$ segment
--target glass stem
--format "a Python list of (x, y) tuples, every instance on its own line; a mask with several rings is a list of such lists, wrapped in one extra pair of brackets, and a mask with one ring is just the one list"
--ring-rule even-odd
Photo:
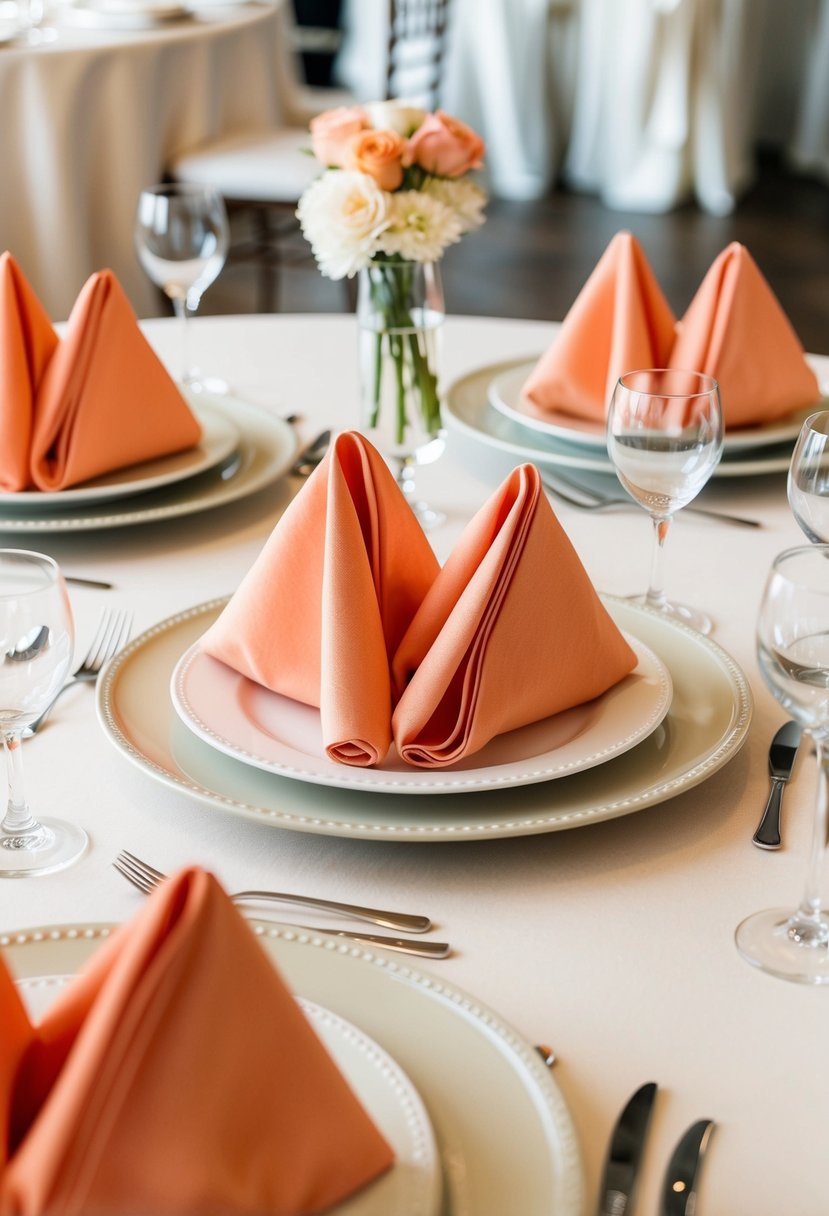
[(172, 303), (175, 315), (180, 319), (182, 371), (181, 381), (186, 384), (192, 379), (193, 371), (190, 353), (190, 327), (188, 323), (188, 310), (186, 298), (178, 296), (172, 296)]
[[(822, 737), (813, 736), (816, 748), (818, 767), (818, 785), (813, 833), (805, 888), (796, 919), (816, 925), (823, 925), (821, 910), (821, 879), (829, 825), (829, 756), (826, 749), (826, 740)], [(827, 933), (824, 925), (822, 936), (825, 941)]]
[(666, 602), (666, 598), (664, 590), (663, 559), (664, 546), (671, 520), (669, 516), (651, 515), (654, 532), (654, 540), (649, 587), (645, 599), (647, 606), (660, 610), (664, 609)]
[(40, 826), (31, 814), (25, 796), (23, 778), (22, 751), (22, 741), (20, 732), (15, 732), (4, 736), (3, 741), (6, 761), (8, 792), (8, 801), (6, 814), (0, 828), (4, 834), (17, 836), (39, 830)]

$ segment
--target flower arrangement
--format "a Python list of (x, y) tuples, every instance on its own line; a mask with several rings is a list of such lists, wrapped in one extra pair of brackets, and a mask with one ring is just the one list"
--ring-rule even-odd
[(390, 101), (333, 109), (316, 116), (310, 124), (312, 153), (327, 169), (305, 189), (296, 214), (322, 273), (333, 280), (353, 276), (363, 270), (372, 308), (375, 348), (363, 384), (369, 400), (368, 425), (371, 430), (379, 421), (384, 353), (389, 353), (396, 404), (395, 443), (403, 446), (410, 419), (407, 403), (415, 405), (427, 436), (436, 435), (441, 423), (434, 358), (423, 332), (422, 309), (412, 305), (411, 290), (419, 264), (437, 263), (446, 248), (483, 223), (486, 192), (468, 175), (483, 165), (484, 142), (469, 126), (439, 110), (431, 113), (405, 102)]

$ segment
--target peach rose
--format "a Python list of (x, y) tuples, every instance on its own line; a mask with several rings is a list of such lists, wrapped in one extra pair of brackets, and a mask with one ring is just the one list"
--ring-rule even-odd
[(427, 117), (420, 127), (416, 130), (409, 141), (411, 158), (426, 172), (444, 177), (458, 177), (470, 170), (480, 168), (483, 162), (484, 142), (472, 129), (462, 122), (439, 110)]
[(344, 168), (350, 143), (361, 132), (369, 128), (370, 124), (366, 113), (360, 106), (343, 106), (323, 112), (311, 119), (310, 126), (312, 151), (318, 160), (326, 166)]
[(369, 175), (382, 190), (394, 191), (401, 185), (404, 175), (403, 168), (404, 160), (409, 150), (407, 141), (394, 131), (388, 130), (370, 130), (362, 132), (353, 138), (349, 146), (347, 168)]

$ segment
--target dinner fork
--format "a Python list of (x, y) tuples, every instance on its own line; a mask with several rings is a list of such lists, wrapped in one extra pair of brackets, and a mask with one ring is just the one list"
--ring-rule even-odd
[[(556, 470), (554, 475), (545, 471), (541, 476), (542, 483), (549, 491), (562, 501), (578, 509), (589, 511), (600, 511), (617, 507), (638, 507), (637, 502), (625, 495), (612, 493), (572, 481)], [(683, 511), (739, 526), (757, 528), (762, 526), (760, 521), (694, 506), (685, 506)]]
[(31, 737), (40, 729), (59, 697), (69, 688), (78, 683), (96, 681), (103, 666), (128, 640), (132, 626), (132, 614), (124, 610), (116, 610), (104, 609), (88, 651), (78, 667), (64, 684), (40, 716), (33, 721), (22, 733), (24, 737)]
[[(234, 903), (265, 900), (301, 905), (331, 912), (390, 928), (399, 928), (418, 933), (426, 932), (433, 926), (427, 917), (394, 912), (307, 896), (266, 891), (253, 890), (228, 894)], [(147, 895), (166, 879), (166, 875), (126, 850), (121, 850), (113, 864), (115, 870)], [(409, 941), (403, 938), (392, 938), (360, 932), (335, 929), (321, 929), (318, 931), (350, 937), (429, 957), (446, 957), (449, 951), (448, 943)]]

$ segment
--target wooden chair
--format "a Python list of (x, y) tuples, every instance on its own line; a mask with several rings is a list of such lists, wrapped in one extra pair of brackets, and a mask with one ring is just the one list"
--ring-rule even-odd
[[(279, 267), (294, 263), (314, 265), (309, 248), (299, 230), (294, 212), (302, 192), (323, 169), (309, 153), (310, 142), (307, 121), (313, 115), (300, 103), (297, 110), (305, 109), (305, 119), (267, 133), (241, 133), (177, 155), (167, 168), (171, 180), (215, 186), (224, 197), (235, 230), (247, 226), (248, 232), (232, 244), (228, 261), (253, 261), (258, 265), (258, 311), (277, 311)], [(450, 0), (389, 0), (385, 99), (405, 96), (428, 110), (439, 104)], [(320, 109), (346, 102), (341, 92), (334, 92), (330, 101), (319, 105)], [(324, 90), (314, 90), (318, 103)]]

